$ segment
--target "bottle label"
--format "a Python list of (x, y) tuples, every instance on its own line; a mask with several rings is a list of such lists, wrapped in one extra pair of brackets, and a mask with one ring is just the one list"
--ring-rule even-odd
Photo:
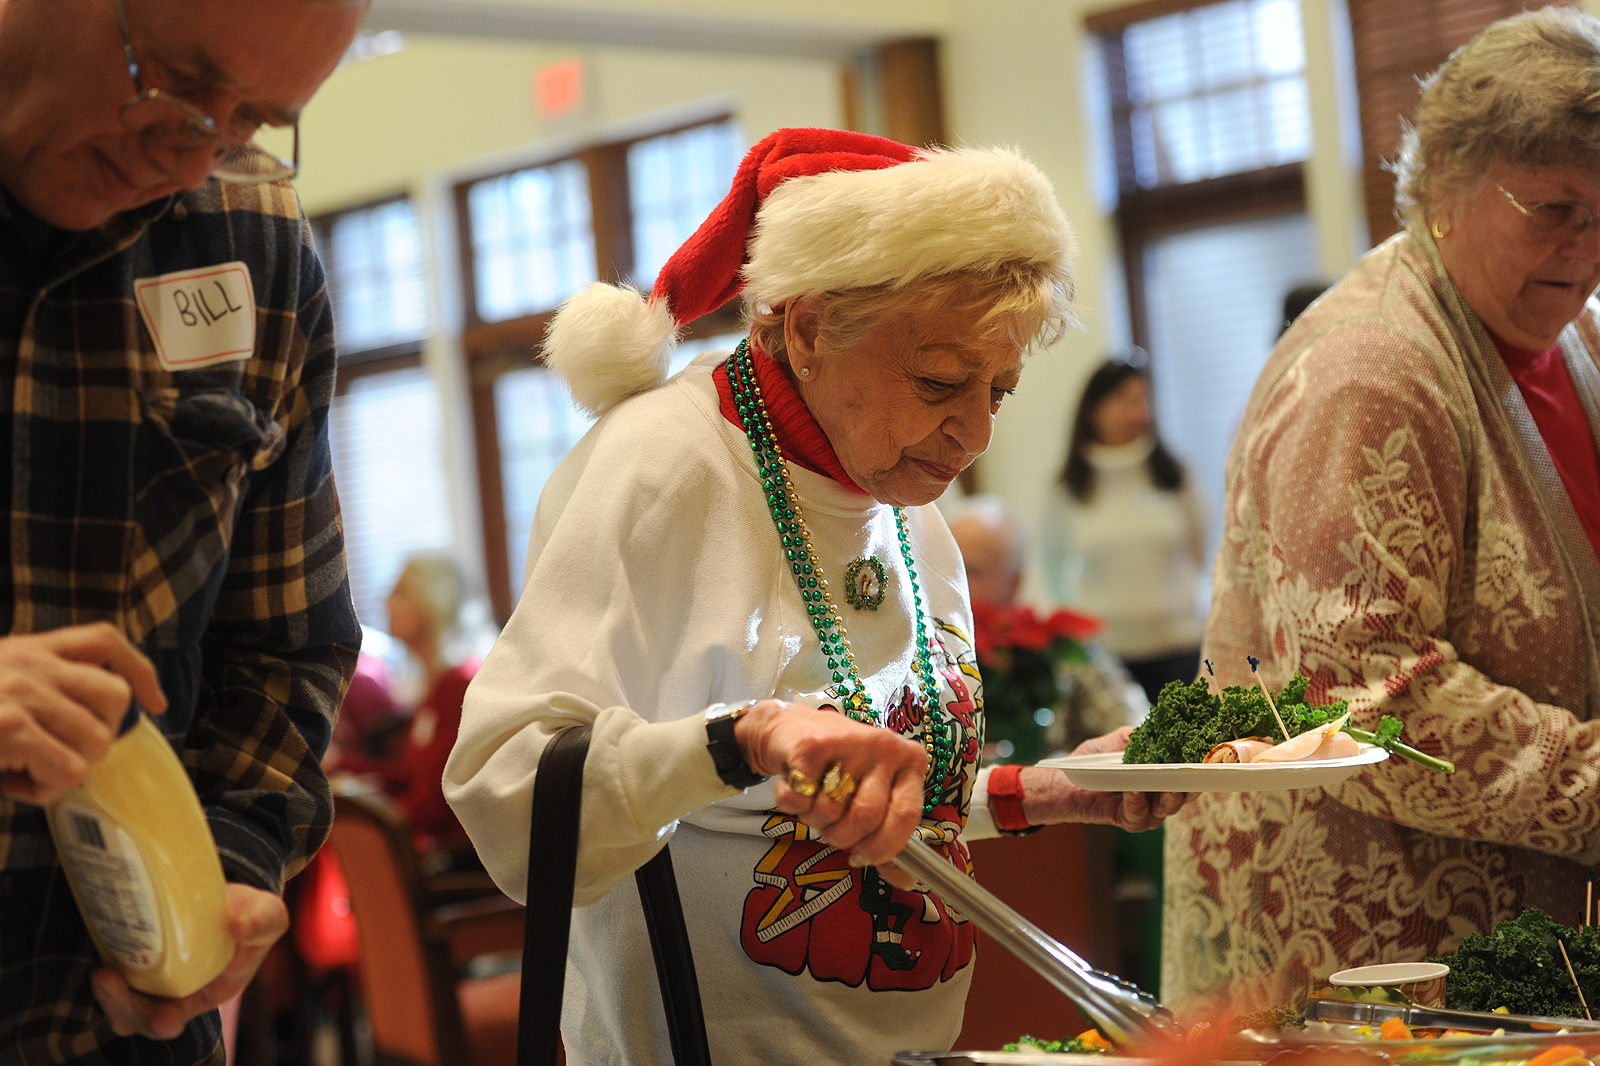
[(81, 913), (104, 949), (120, 968), (147, 969), (158, 963), (162, 953), (162, 931), (152, 883), (133, 840), (118, 824), (84, 807), (65, 803), (56, 811), (56, 848), (72, 880)]

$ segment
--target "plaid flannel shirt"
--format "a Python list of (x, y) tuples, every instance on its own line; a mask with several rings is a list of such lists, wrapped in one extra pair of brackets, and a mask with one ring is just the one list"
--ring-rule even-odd
[[(13, 369), (0, 377), (0, 438), (9, 446), (9, 463), (0, 464), (0, 491), (8, 492), (10, 521), (0, 529), (10, 566), (0, 566), (0, 632), (24, 633), (108, 619), (154, 660), (171, 707), (157, 722), (177, 748), (205, 807), (227, 878), (277, 892), (327, 836), (333, 803), (319, 763), (360, 642), (346, 574), (326, 430), (334, 376), (334, 340), (324, 279), (296, 195), (288, 185), (231, 186), (216, 183), (125, 213), (96, 230), (39, 244), (42, 225), (0, 193), (0, 355)], [(89, 975), (100, 964), (59, 867), (41, 808), (0, 798), (0, 1063), (221, 1063), (216, 1013), (194, 1020), (177, 1041), (114, 1037), (90, 990)], [(257, 305), (254, 355), (184, 372), (164, 370), (135, 304), (135, 280), (234, 261), (248, 265)]]

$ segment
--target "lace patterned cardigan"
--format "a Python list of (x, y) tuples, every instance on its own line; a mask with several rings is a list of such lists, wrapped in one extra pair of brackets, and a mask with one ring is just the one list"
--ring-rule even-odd
[[(1401, 234), (1372, 252), (1282, 338), (1255, 387), (1228, 464), (1226, 522), (1204, 648), (1224, 684), (1251, 684), (1246, 654), (1260, 656), (1268, 685), (1281, 685), (1296, 669), (1311, 678), (1313, 697), (1350, 699), (1356, 724), (1371, 728), (1382, 713), (1402, 719), (1408, 742), (1456, 762), (1452, 777), (1392, 758), (1331, 789), (1201, 795), (1167, 824), (1163, 994), (1180, 1011), (1259, 1008), (1292, 1002), (1345, 966), (1419, 959), (1452, 951), (1462, 938), (1537, 905), (1568, 925), (1581, 921), (1589, 865), (1600, 859), (1600, 668), (1596, 654), (1600, 567), (1523, 401), (1482, 326), (1448, 278), (1428, 237)], [(1600, 426), (1600, 306), (1593, 301), (1560, 341), (1591, 426)]]

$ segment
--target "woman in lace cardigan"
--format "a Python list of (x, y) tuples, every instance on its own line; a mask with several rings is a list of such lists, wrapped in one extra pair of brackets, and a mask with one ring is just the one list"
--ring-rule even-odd
[(1454, 56), (1431, 78), (1401, 152), (1396, 195), (1407, 228), (1372, 252), (1282, 338), (1256, 385), (1229, 462), (1226, 523), (1204, 649), (1222, 683), (1251, 683), (1246, 655), (1260, 656), (1269, 685), (1307, 674), (1315, 697), (1350, 699), (1356, 723), (1370, 728), (1383, 713), (1403, 719), (1407, 741), (1455, 761), (1453, 777), (1392, 758), (1333, 788), (1202, 797), (1169, 823), (1164, 985), (1169, 1002), (1196, 1007), (1226, 998), (1239, 1007), (1286, 1003), (1345, 965), (1419, 959), (1453, 950), (1461, 938), (1536, 905), (1570, 925), (1581, 921), (1587, 866), (1600, 858), (1600, 663), (1600, 467), (1593, 436), (1600, 423), (1600, 324), (1588, 299), (1600, 277), (1600, 21), (1571, 9), (1550, 8), (1497, 22)]

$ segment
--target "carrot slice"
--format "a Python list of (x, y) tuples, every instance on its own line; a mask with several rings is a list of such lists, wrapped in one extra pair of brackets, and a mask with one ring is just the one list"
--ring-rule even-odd
[[(1413, 1039), (1413, 1034), (1403, 1021), (1396, 1017), (1391, 1017), (1383, 1022), (1379, 1030), (1381, 1038), (1387, 1040), (1406, 1040)], [(1548, 1063), (1541, 1063), (1540, 1066), (1552, 1066)]]
[(1097, 1029), (1092, 1028), (1077, 1035), (1077, 1040), (1089, 1047), (1105, 1049), (1110, 1049), (1113, 1045), (1101, 1035)]
[(1581, 1048), (1573, 1045), (1557, 1045), (1546, 1050), (1527, 1062), (1524, 1066), (1581, 1066), (1589, 1061)]

